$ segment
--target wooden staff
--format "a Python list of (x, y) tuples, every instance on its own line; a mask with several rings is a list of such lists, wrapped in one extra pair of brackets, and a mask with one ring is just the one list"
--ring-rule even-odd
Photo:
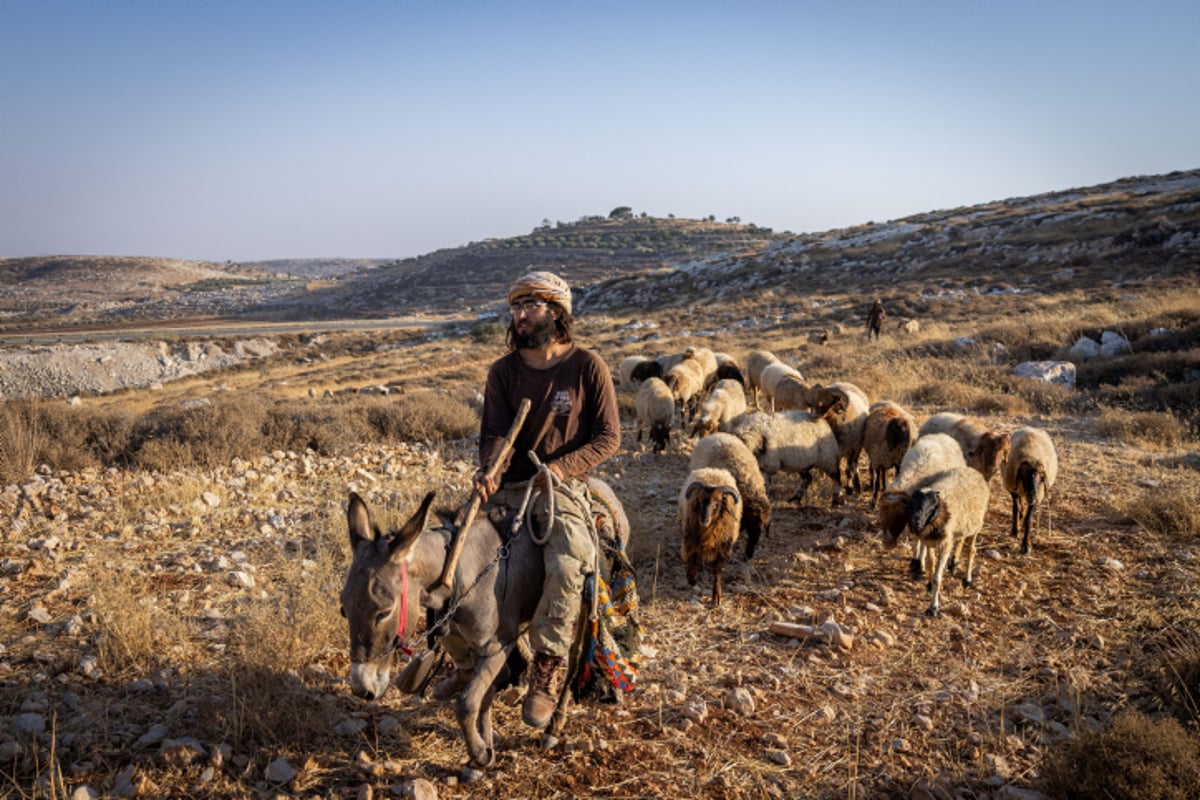
[[(462, 523), (457, 532), (438, 581), (429, 588), (429, 592), (436, 596), (450, 589), (455, 570), (465, 544), (466, 535), (474, 521), (483, 499), (477, 488), (474, 488)], [(486, 473), (485, 482), (489, 483), (497, 477), (514, 446), (516, 440), (531, 407), (531, 401), (527, 398), (521, 401), (511, 428), (503, 442), (500, 450)]]

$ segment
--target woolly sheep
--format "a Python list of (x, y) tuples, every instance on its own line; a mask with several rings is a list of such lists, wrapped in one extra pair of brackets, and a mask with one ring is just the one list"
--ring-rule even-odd
[(669, 369), (665, 377), (666, 384), (670, 388), (680, 412), (682, 424), (686, 425), (693, 418), (699, 396), (704, 387), (704, 377), (703, 368), (699, 361), (693, 358), (683, 358), (679, 363)]
[(642, 383), (637, 393), (635, 402), (638, 421), (637, 441), (641, 442), (644, 424), (649, 430), (649, 438), (652, 443), (653, 452), (658, 453), (663, 451), (668, 444), (675, 406), (674, 398), (667, 384), (660, 378), (650, 377)]
[(925, 615), (936, 616), (940, 609), (940, 590), (943, 577), (947, 569), (952, 575), (963, 548), (967, 546), (967, 561), (963, 582), (964, 587), (971, 587), (977, 537), (983, 526), (989, 499), (988, 483), (978, 470), (964, 466), (940, 474), (933, 480), (913, 492), (910, 507), (909, 528), (925, 547), (925, 566), (931, 577), (929, 587), (933, 597)]
[(708, 565), (713, 573), (713, 587), (712, 602), (714, 606), (720, 605), (722, 598), (721, 574), (725, 564), (731, 557), (741, 524), (742, 500), (733, 477), (726, 469), (702, 468), (690, 472), (681, 489), (678, 502), (678, 514), (682, 540), (681, 555), (686, 567), (688, 586), (696, 586), (701, 566)]
[(807, 410), (809, 406), (809, 387), (799, 379), (790, 375), (786, 375), (778, 381), (772, 396), (773, 408), (777, 410)]
[(765, 366), (761, 373), (759, 385), (765, 399), (770, 405), (772, 413), (776, 410), (775, 393), (779, 383), (786, 377), (790, 377), (797, 381), (802, 383), (804, 379), (803, 375), (795, 368), (782, 362), (776, 362)]
[(707, 467), (723, 468), (731, 474), (742, 498), (743, 506), (740, 530), (746, 536), (745, 560), (752, 558), (760, 538), (764, 533), (769, 533), (771, 506), (762, 474), (753, 455), (739, 438), (730, 433), (718, 432), (705, 437), (697, 443), (690, 458), (689, 467), (692, 471)]
[(731, 420), (745, 413), (746, 409), (745, 393), (739, 382), (725, 378), (716, 383), (708, 397), (700, 406), (691, 435), (704, 437), (719, 430), (726, 430)]
[(950, 412), (944, 412), (935, 415), (925, 422), (920, 429), (920, 437), (932, 433), (947, 433), (958, 441), (968, 465), (980, 471), (988, 481), (995, 475), (1010, 449), (1010, 438), (1008, 434), (989, 431), (982, 422), (974, 418)]
[(1002, 481), (1012, 500), (1012, 520), (1011, 535), (1016, 538), (1019, 526), (1022, 530), (1021, 554), (1028, 554), (1031, 550), (1031, 522), (1040, 504), (1054, 484), (1057, 476), (1058, 461), (1053, 442), (1043, 430), (1027, 426), (1018, 428), (1011, 435), (1011, 447), (1002, 472)]
[(838, 442), (841, 456), (845, 463), (845, 488), (853, 493), (861, 492), (861, 481), (858, 468), (859, 458), (863, 448), (866, 424), (870, 403), (865, 393), (856, 385), (845, 382), (837, 382), (825, 387), (817, 385), (809, 389), (810, 412), (815, 416), (825, 417), (833, 429)]
[(701, 366), (703, 373), (705, 387), (711, 386), (716, 380), (716, 375), (718, 367), (718, 362), (715, 355), (711, 349), (702, 347), (689, 347), (684, 354), (685, 358), (695, 359)]
[(759, 401), (759, 392), (761, 388), (761, 374), (767, 365), (780, 361), (775, 354), (766, 350), (757, 350), (750, 353), (747, 358), (747, 366), (746, 375), (748, 386), (755, 408), (761, 408)]
[(639, 367), (653, 362), (653, 359), (643, 355), (635, 355), (624, 358), (621, 362), (618, 369), (620, 385), (625, 386), (634, 385), (649, 376), (643, 375), (639, 378), (635, 380), (634, 375), (634, 371)]
[(827, 421), (823, 419), (815, 419), (803, 411), (787, 411), (776, 414), (757, 413), (744, 415), (731, 426), (731, 432), (741, 439), (756, 458), (764, 477), (768, 478), (780, 472), (799, 473), (802, 479), (791, 499), (801, 503), (814, 477), (814, 470), (823, 472), (835, 482), (835, 488), (832, 506), (839, 506), (842, 501), (842, 488), (839, 479), (839, 452), (837, 442)]
[[(880, 497), (877, 506), (877, 511), (885, 548), (893, 548), (908, 524), (912, 492), (943, 473), (966, 465), (960, 445), (948, 434), (931, 434), (919, 438), (907, 451), (902, 459), (896, 477)], [(922, 554), (923, 549), (918, 540), (914, 545), (909, 567), (910, 576), (916, 579), (923, 574)]]
[(889, 469), (898, 470), (904, 455), (916, 440), (918, 427), (912, 415), (899, 405), (890, 401), (881, 401), (871, 405), (867, 417), (864, 430), (863, 447), (867, 454), (870, 473), (870, 484), (872, 491), (871, 505), (875, 506), (884, 487)]
[(744, 391), (747, 387), (747, 380), (744, 371), (734, 357), (726, 353), (718, 352), (714, 353), (717, 363), (717, 369), (716, 376), (717, 380), (728, 379), (736, 380), (742, 386)]

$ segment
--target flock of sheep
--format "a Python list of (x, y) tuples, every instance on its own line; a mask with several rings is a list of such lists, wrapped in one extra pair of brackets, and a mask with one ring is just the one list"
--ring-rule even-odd
[(913, 535), (911, 574), (915, 579), (927, 575), (932, 598), (926, 614), (938, 615), (942, 577), (954, 573), (964, 547), (968, 551), (963, 586), (971, 586), (976, 545), (989, 502), (989, 483), (997, 471), (1012, 500), (1012, 536), (1021, 536), (1021, 553), (1031, 550), (1031, 521), (1057, 477), (1057, 453), (1047, 433), (1024, 426), (1010, 433), (990, 431), (980, 421), (955, 413), (938, 413), (919, 426), (911, 413), (891, 400), (872, 402), (854, 383), (807, 384), (802, 374), (765, 349), (749, 353), (744, 366), (732, 356), (698, 347), (676, 355), (627, 357), (619, 365), (619, 386), (636, 388), (637, 441), (647, 432), (655, 454), (666, 449), (673, 427), (697, 439), (677, 501), (687, 582), (694, 587), (703, 566), (713, 571), (713, 605), (722, 599), (721, 573), (740, 535), (745, 537), (745, 559), (751, 559), (762, 535), (769, 531), (771, 510), (767, 484), (780, 471), (801, 477), (792, 499), (801, 502), (818, 473), (825, 473), (834, 483), (833, 506), (842, 504), (845, 494), (862, 492), (858, 465), (864, 450), (869, 464), (869, 489), (885, 547), (894, 547), (906, 529)]

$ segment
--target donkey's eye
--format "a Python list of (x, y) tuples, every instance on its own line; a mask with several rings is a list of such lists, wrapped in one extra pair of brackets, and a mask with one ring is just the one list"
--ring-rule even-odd
[(375, 625), (381, 625), (386, 622), (389, 617), (392, 613), (389, 611), (384, 611), (377, 614), (375, 620)]

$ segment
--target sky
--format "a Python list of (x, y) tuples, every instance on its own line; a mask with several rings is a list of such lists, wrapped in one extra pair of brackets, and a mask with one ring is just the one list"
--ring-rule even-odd
[(1200, 167), (1200, 0), (994, 0), (837, 2), (613, 0), (587, 2), (320, 0), (0, 0), (0, 257), (69, 254), (147, 256), (241, 262), (285, 258), (404, 258), (485, 239), (526, 234), (545, 221), (568, 222), (623, 206), (654, 216), (738, 218), (780, 231), (816, 232), (929, 211)]

